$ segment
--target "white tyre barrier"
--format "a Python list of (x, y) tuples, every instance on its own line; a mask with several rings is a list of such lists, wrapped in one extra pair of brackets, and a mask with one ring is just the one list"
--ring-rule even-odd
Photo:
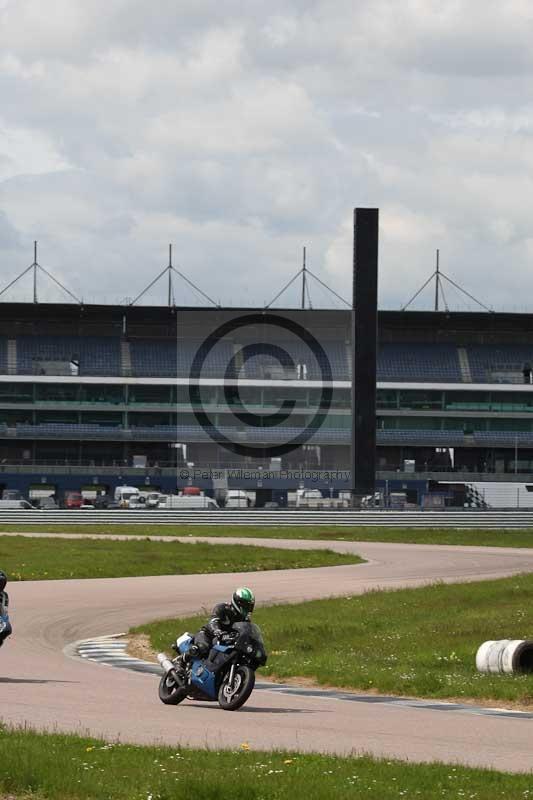
[(533, 672), (533, 640), (517, 640), (506, 639), (495, 641), (491, 640), (483, 643), (478, 650), (476, 656), (476, 667), (479, 672), (494, 674), (505, 674)]

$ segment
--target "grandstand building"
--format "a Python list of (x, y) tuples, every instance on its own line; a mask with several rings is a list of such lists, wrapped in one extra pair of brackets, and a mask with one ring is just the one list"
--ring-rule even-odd
[[(309, 332), (322, 346), (317, 356), (302, 339), (278, 328), (255, 322), (219, 337), (210, 351), (205, 341), (214, 330), (240, 316), (265, 312), (251, 309), (3, 303), (0, 323), (0, 488), (51, 485), (59, 489), (96, 485), (109, 490), (121, 482), (156, 486), (167, 492), (188, 481), (186, 465), (194, 465), (194, 470), (238, 467), (331, 472), (347, 469), (350, 463), (351, 393), (350, 311), (281, 309), (272, 312)], [(502, 476), (533, 473), (533, 315), (518, 314), (382, 311), (379, 316), (379, 343), (377, 409), (378, 476), (413, 481), (448, 472)], [(322, 423), (305, 443), (273, 460), (271, 450), (304, 430), (319, 408), (326, 361), (331, 371), (333, 393)], [(200, 352), (202, 364), (199, 380), (203, 409), (210, 419), (209, 427), (198, 423), (189, 392), (191, 367)], [(259, 453), (249, 456), (226, 451), (212, 435), (215, 430), (234, 442), (254, 446)], [(350, 487), (349, 477), (338, 477), (324, 476), (324, 487), (334, 492)], [(282, 420), (279, 409), (285, 401), (292, 403), (292, 413)], [(264, 424), (252, 421), (253, 415), (267, 415)]]

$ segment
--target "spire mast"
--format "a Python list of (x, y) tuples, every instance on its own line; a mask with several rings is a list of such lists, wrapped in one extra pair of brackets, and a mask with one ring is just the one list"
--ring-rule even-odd
[(439, 311), (439, 288), (440, 280), (439, 257), (439, 248), (436, 251), (436, 259), (435, 282), (435, 312)]
[(172, 263), (172, 244), (169, 244), (169, 254), (168, 277), (168, 306), (171, 307), (172, 303), (172, 268), (173, 270)]
[(36, 304), (38, 303), (37, 288), (37, 271), (38, 267), (37, 256), (37, 242), (35, 239), (34, 244), (34, 261), (32, 265), (33, 269), (33, 303)]
[(305, 304), (306, 282), (306, 248), (304, 245), (303, 250), (303, 255), (302, 278), (302, 286), (301, 307), (303, 309), (305, 309)]

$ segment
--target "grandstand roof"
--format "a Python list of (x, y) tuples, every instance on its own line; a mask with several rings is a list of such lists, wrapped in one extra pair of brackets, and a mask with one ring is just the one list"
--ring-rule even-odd
[[(264, 312), (264, 308), (236, 308), (144, 306), (54, 304), (44, 303), (0, 303), (0, 335), (9, 336), (44, 334), (119, 336), (124, 333), (131, 337), (175, 338), (178, 334), (187, 337), (197, 338), (223, 322), (240, 315)], [(382, 310), (379, 314), (379, 337), (381, 342), (452, 342), (456, 344), (491, 343), (533, 343), (533, 314), (510, 313), (405, 311)], [(349, 338), (351, 310), (274, 308), (267, 313), (279, 314), (295, 320), (326, 338)]]

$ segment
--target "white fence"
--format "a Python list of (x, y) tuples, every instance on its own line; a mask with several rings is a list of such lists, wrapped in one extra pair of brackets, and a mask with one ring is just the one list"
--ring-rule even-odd
[(130, 525), (134, 528), (140, 525), (184, 526), (188, 525), (201, 526), (307, 526), (314, 525), (337, 526), (382, 526), (414, 528), (490, 528), (494, 529), (513, 528), (533, 528), (533, 511), (448, 511), (444, 512), (430, 511), (340, 511), (320, 511), (246, 510), (209, 511), (161, 510), (112, 510), (0, 511), (0, 526), (18, 525), (38, 525), (44, 528), (59, 525), (105, 525), (111, 528), (115, 525)]

